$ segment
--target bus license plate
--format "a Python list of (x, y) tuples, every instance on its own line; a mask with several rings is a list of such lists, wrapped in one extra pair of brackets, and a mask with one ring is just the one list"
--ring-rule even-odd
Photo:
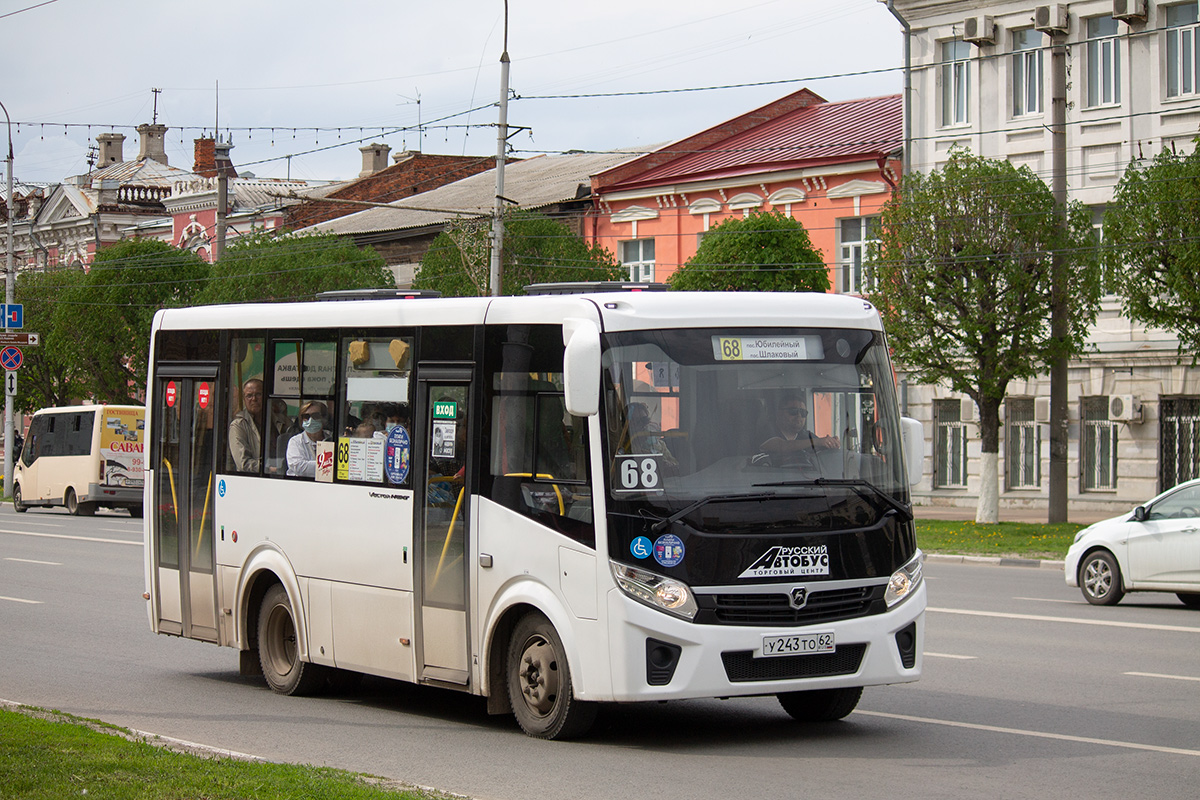
[(761, 657), (791, 656), (829, 652), (835, 652), (835, 637), (833, 631), (798, 635), (776, 636), (764, 636), (762, 642)]

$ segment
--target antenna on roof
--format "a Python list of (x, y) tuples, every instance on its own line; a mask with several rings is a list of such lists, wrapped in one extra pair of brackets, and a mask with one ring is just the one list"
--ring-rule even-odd
[(152, 124), (157, 124), (157, 105), (158, 95), (162, 92), (162, 88), (152, 88), (153, 98), (153, 109)]

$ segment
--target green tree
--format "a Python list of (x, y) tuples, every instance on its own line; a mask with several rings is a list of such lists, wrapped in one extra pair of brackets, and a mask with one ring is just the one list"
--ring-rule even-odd
[[(606, 249), (591, 246), (566, 225), (534, 212), (515, 210), (505, 214), (504, 231), (502, 295), (522, 294), (523, 287), (532, 283), (621, 280), (626, 277), (624, 270)], [(447, 296), (487, 296), (490, 289), (491, 222), (482, 220), (458, 221), (438, 235), (424, 257), (413, 283), (413, 288), (436, 290)]]
[(813, 247), (807, 231), (801, 223), (779, 212), (755, 212), (746, 218), (730, 218), (711, 228), (704, 236), (696, 253), (668, 279), (672, 290), (745, 291), (801, 291), (826, 292), (830, 287), (823, 255)]
[[(946, 382), (957, 392), (970, 396), (979, 407), (982, 462), (978, 522), (995, 522), (998, 517), (998, 466), (999, 410), (1011, 380), (1033, 377), (1065, 348), (1068, 356), (1081, 352), (1099, 307), (1100, 269), (1087, 209), (1075, 202), (1066, 209), (1066, 230), (1057, 222), (1054, 199), (1048, 187), (1028, 169), (956, 150), (944, 167), (927, 175), (909, 174), (882, 212), (881, 244), (874, 265), (878, 289), (870, 296), (882, 312), (897, 359), (923, 383)], [(1064, 342), (1050, 337), (1051, 253), (1057, 250), (1069, 260), (1069, 333)]]
[(378, 254), (371, 248), (358, 248), (352, 241), (330, 234), (294, 236), (275, 236), (258, 234), (241, 237), (228, 247), (219, 261), (212, 266), (212, 279), (195, 300), (198, 305), (225, 303), (308, 301), (320, 292), (345, 289), (395, 288), (395, 277)]
[(1200, 222), (1200, 155), (1195, 150), (1183, 156), (1172, 150), (1163, 150), (1147, 165), (1135, 161), (1128, 166), (1104, 215), (1105, 258), (1111, 282), (1109, 288), (1125, 295), (1127, 314), (1135, 320), (1175, 331), (1179, 337), (1180, 349), (1195, 352), (1200, 348)]
[(25, 329), (40, 333), (40, 345), (24, 349), (24, 364), (20, 372), (15, 406), (18, 411), (31, 412), (40, 408), (69, 405), (85, 397), (84, 376), (76, 357), (75, 341), (81, 310), (63, 301), (64, 297), (83, 285), (88, 276), (79, 268), (57, 268), (42, 271), (26, 271), (18, 274), (15, 289), (15, 300), (24, 306)]
[(161, 241), (133, 239), (110, 245), (97, 253), (85, 280), (63, 292), (64, 312), (74, 317), (73, 357), (80, 371), (82, 394), (99, 402), (140, 402), (147, 380), (150, 329), (154, 313), (161, 308), (191, 305), (209, 277), (209, 265), (193, 253), (175, 248)]

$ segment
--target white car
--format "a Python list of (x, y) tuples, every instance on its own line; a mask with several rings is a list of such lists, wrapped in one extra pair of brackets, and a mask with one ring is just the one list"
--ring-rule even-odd
[(1127, 592), (1142, 591), (1174, 592), (1187, 607), (1200, 609), (1200, 478), (1180, 484), (1126, 514), (1096, 523), (1079, 531), (1067, 553), (1065, 561), (1065, 581), (1070, 586), (1078, 586), (1089, 603), (1100, 605), (1115, 605)]

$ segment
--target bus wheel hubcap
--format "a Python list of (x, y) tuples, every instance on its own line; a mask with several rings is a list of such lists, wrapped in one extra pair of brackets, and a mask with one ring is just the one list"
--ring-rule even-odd
[(551, 711), (559, 691), (556, 655), (553, 648), (543, 639), (529, 644), (522, 655), (519, 676), (522, 693), (530, 708), (543, 715)]

